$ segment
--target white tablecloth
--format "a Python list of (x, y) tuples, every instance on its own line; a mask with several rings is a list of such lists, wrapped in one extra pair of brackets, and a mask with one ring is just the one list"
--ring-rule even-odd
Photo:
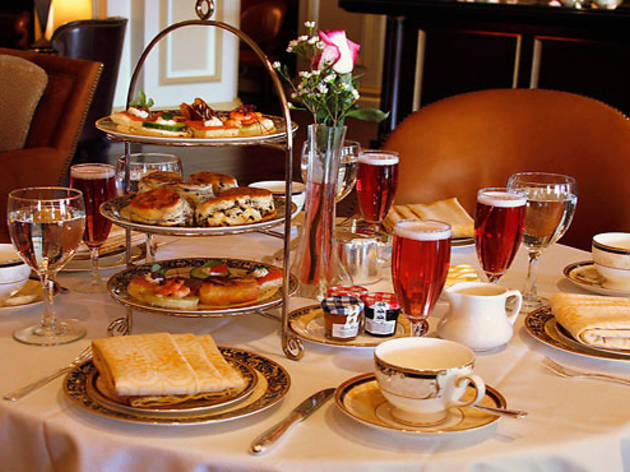
[[(508, 406), (528, 410), (529, 416), (522, 420), (502, 419), (486, 430), (435, 438), (419, 438), (372, 429), (344, 415), (331, 401), (298, 426), (266, 455), (258, 457), (247, 454), (248, 443), (258, 434), (282, 418), (309, 394), (372, 369), (372, 350), (335, 348), (307, 343), (302, 361), (289, 361), (281, 352), (278, 322), (256, 315), (216, 319), (178, 319), (136, 312), (134, 331), (210, 332), (219, 344), (247, 349), (276, 360), (289, 371), (293, 383), (282, 403), (252, 416), (218, 424), (174, 427), (129, 424), (94, 415), (72, 404), (63, 396), (61, 378), (15, 403), (0, 400), (0, 471), (125, 471), (288, 470), (366, 471), (373, 470), (474, 471), (525, 470), (548, 471), (630, 471), (630, 388), (595, 380), (566, 379), (554, 376), (540, 365), (545, 354), (568, 365), (630, 376), (630, 364), (583, 358), (549, 348), (530, 337), (522, 328), (522, 314), (516, 324), (514, 337), (503, 351), (478, 355), (476, 371), (507, 398)], [(108, 322), (123, 315), (125, 310), (107, 294), (93, 296), (70, 292), (59, 295), (56, 300), (59, 317), (78, 318), (88, 329), (88, 339), (55, 348), (22, 345), (11, 338), (13, 329), (38, 321), (41, 306), (14, 311), (0, 311), (0, 393), (4, 394), (69, 362), (92, 338), (104, 336)], [(263, 235), (252, 234), (235, 237), (185, 238), (160, 249), (159, 258), (228, 256), (259, 259), (281, 247), (281, 241)], [(588, 253), (558, 245), (543, 254), (540, 269), (540, 291), (549, 294), (556, 290), (580, 291), (562, 278), (562, 269), (567, 263), (589, 259)], [(501, 284), (520, 289), (525, 276), (526, 255), (522, 250)], [(451, 262), (477, 264), (473, 248), (454, 250)], [(68, 287), (88, 273), (61, 273), (60, 282)], [(448, 306), (440, 301), (431, 320), (433, 328)], [(292, 299), (292, 307), (307, 304), (308, 300)], [(383, 282), (373, 288), (389, 289), (389, 282)]]

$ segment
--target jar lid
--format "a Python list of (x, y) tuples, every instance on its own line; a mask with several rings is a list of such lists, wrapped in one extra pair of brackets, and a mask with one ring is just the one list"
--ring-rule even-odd
[(367, 294), (363, 296), (363, 300), (365, 304), (365, 306), (369, 307), (373, 306), (377, 303), (381, 303), (385, 304), (385, 309), (399, 309), (400, 305), (395, 294), (388, 292), (373, 292)]
[(364, 295), (368, 294), (368, 289), (362, 286), (358, 285), (337, 285), (330, 287), (327, 291), (327, 296), (338, 296), (340, 295), (345, 296), (353, 296), (361, 299)]
[(360, 314), (365, 304), (358, 298), (353, 296), (330, 296), (321, 301), (321, 308), (328, 313), (340, 315), (355, 315)]

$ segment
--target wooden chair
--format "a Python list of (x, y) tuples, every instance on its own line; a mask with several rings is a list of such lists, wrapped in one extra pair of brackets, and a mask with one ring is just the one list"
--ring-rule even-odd
[(0, 242), (9, 241), (6, 219), (7, 195), (13, 189), (30, 186), (42, 186), (57, 185), (65, 183), (69, 165), (73, 156), (103, 66), (97, 62), (56, 56), (12, 49), (0, 48), (0, 53), (18, 56), (31, 61), (44, 69), (48, 76), (48, 83), (34, 113), (24, 148), (10, 151), (0, 152), (0, 166), (2, 170), (2, 179), (0, 179)]
[(474, 210), (477, 189), (489, 186), (506, 186), (509, 175), (519, 171), (549, 171), (575, 176), (578, 183), (578, 201), (575, 217), (562, 242), (588, 251), (593, 234), (608, 231), (630, 231), (630, 190), (628, 183), (630, 172), (630, 120), (619, 111), (597, 100), (570, 93), (537, 89), (496, 89), (462, 94), (435, 102), (410, 115), (393, 132), (382, 147), (400, 152), (400, 177), (396, 203), (427, 202), (456, 195), (471, 214)]

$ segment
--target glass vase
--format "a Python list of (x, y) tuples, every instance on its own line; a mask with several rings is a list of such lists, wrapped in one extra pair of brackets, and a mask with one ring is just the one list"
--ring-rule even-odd
[(301, 226), (298, 245), (292, 260), (292, 271), (299, 281), (298, 296), (320, 300), (324, 297), (329, 286), (348, 282), (348, 278), (340, 264), (335, 241), (336, 191), (341, 153), (346, 132), (346, 126), (332, 127), (319, 124), (312, 124), (307, 127), (307, 142), (308, 164), (306, 179), (306, 196), (304, 222)]

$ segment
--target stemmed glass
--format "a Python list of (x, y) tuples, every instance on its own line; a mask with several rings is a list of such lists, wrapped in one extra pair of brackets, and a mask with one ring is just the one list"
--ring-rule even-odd
[[(339, 170), (337, 185), (336, 202), (339, 202), (349, 195), (355, 185), (357, 176), (358, 162), (359, 155), (361, 151), (360, 142), (349, 140), (345, 140), (342, 147), (341, 152)], [(301, 173), (303, 182), (307, 182), (308, 160), (309, 153), (308, 146), (308, 139), (304, 144), (302, 151), (301, 164)]]
[[(129, 179), (127, 188), (125, 190), (125, 155), (121, 156), (118, 160), (116, 170), (117, 191), (120, 196), (127, 193), (137, 192), (139, 180), (146, 174), (157, 171), (174, 172), (183, 175), (182, 163), (179, 157), (173, 154), (161, 153), (136, 153), (128, 155), (127, 167), (129, 174)], [(146, 262), (151, 263), (155, 262), (156, 247), (151, 233), (147, 233), (146, 238)]]
[(379, 227), (392, 206), (398, 183), (398, 172), (399, 156), (397, 152), (384, 150), (364, 150), (359, 154), (356, 185), (360, 214), (365, 221), (371, 225), (373, 230), (378, 232)]
[(524, 229), (522, 240), (528, 251), (529, 263), (525, 289), (523, 293), (523, 305), (529, 308), (534, 308), (543, 304), (544, 300), (538, 297), (536, 283), (538, 262), (543, 250), (555, 242), (564, 235), (572, 220), (577, 202), (577, 183), (573, 177), (559, 174), (540, 172), (522, 172), (511, 175), (507, 184), (510, 191), (514, 190), (522, 192), (527, 196)]
[(99, 208), (102, 203), (116, 197), (115, 172), (114, 167), (108, 164), (94, 163), (72, 165), (70, 172), (70, 186), (82, 191), (84, 197), (86, 213), (86, 226), (83, 239), (90, 251), (91, 267), (91, 274), (90, 279), (80, 282), (72, 287), (77, 291), (87, 293), (98, 293), (105, 289), (106, 282), (100, 275), (98, 266), (99, 250), (109, 235), (112, 224), (110, 220), (101, 215)]
[(392, 278), (395, 292), (404, 313), (410, 321), (411, 331), (411, 336), (420, 336), (425, 333), (428, 327), (426, 319), (437, 301), (446, 281), (450, 262), (451, 228), (448, 224), (440, 221), (428, 220), (421, 221), (413, 220), (402, 220), (395, 223), (392, 254)]
[(85, 225), (85, 209), (83, 195), (80, 190), (62, 187), (32, 187), (12, 191), (8, 197), (8, 226), (11, 239), (20, 256), (37, 274), (42, 284), (44, 308), (40, 324), (15, 331), (13, 335), (16, 340), (29, 344), (42, 345), (54, 345), (72, 342), (84, 336), (86, 332), (84, 328), (72, 321), (61, 322), (57, 321), (54, 305), (54, 276), (73, 256), (82, 239)]
[(474, 222), (474, 236), (477, 255), (481, 265), (489, 281), (495, 283), (504, 274), (511, 264), (520, 245), (524, 222), (527, 199), (524, 194), (516, 192), (509, 192), (506, 187), (491, 187), (478, 190)]

